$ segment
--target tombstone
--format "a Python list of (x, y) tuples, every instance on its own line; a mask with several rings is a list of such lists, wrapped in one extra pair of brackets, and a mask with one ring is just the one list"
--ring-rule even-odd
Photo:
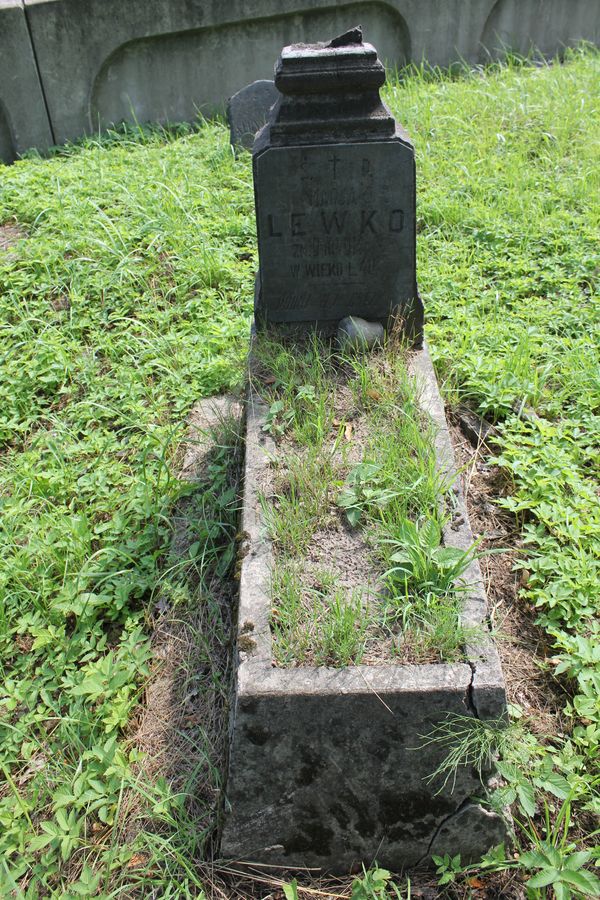
[(267, 80), (257, 80), (242, 89), (229, 98), (227, 105), (227, 118), (230, 129), (230, 142), (233, 148), (251, 150), (256, 134), (263, 126), (267, 120), (269, 111), (278, 98), (279, 93), (273, 81)]
[(301, 44), (284, 47), (275, 67), (275, 85), (281, 95), (253, 144), (253, 164), (259, 257), (255, 299), (255, 315), (257, 330), (273, 324), (299, 330), (317, 326), (323, 333), (333, 333), (341, 319), (351, 315), (388, 326), (393, 319), (400, 317), (407, 335), (416, 347), (422, 343), (423, 310), (416, 283), (415, 190), (414, 148), (405, 131), (398, 125), (378, 95), (386, 74), (373, 46), (363, 42), (360, 26), (327, 43)]

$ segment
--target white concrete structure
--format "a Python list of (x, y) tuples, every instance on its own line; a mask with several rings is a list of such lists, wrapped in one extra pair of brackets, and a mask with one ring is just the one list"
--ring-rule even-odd
[(510, 48), (525, 54), (533, 45), (548, 57), (583, 39), (600, 44), (600, 0), (126, 0), (0, 0), (0, 156), (8, 160), (33, 145), (40, 149), (88, 134), (120, 121), (159, 122), (193, 121), (199, 112), (208, 115), (223, 107), (226, 98), (252, 80), (272, 77), (272, 66), (282, 46), (296, 42), (325, 39), (361, 22), (366, 39), (376, 45), (382, 58), (393, 66), (424, 59), (433, 65), (445, 66), (460, 59), (477, 64)]

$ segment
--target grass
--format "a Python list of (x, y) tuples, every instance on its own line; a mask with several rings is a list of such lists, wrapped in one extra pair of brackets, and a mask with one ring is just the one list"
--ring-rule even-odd
[(321, 666), (341, 667), (351, 663), (359, 664), (363, 656), (368, 635), (369, 623), (364, 614), (364, 601), (359, 591), (351, 592), (336, 587), (334, 575), (326, 570), (317, 573), (316, 585), (308, 588), (303, 582), (301, 571), (297, 561), (288, 559), (275, 566), (272, 578), (272, 592), (277, 601), (272, 613), (272, 626), (276, 640), (275, 651), (276, 658), (280, 665), (301, 665), (306, 663)]
[[(0, 641), (1, 700), (0, 879), (4, 895), (27, 896), (200, 896), (208, 880), (198, 865), (206, 849), (185, 809), (196, 781), (174, 790), (168, 780), (146, 785), (140, 774), (145, 764), (128, 738), (150, 665), (156, 586), (165, 580), (173, 506), (188, 489), (174, 477), (172, 464), (184, 417), (197, 397), (227, 388), (240, 377), (251, 306), (255, 246), (249, 159), (233, 160), (220, 124), (172, 133), (139, 130), (91, 142), (46, 160), (31, 158), (0, 170), (0, 222), (18, 222), (27, 235), (9, 255), (0, 251), (1, 404)], [(452, 78), (422, 69), (387, 85), (386, 99), (414, 139), (417, 151), (419, 282), (426, 303), (428, 338), (449, 403), (461, 399), (498, 424), (502, 445), (497, 458), (511, 482), (503, 500), (525, 535), (522, 602), (534, 609), (549, 644), (545, 668), (564, 688), (568, 731), (538, 740), (526, 731), (516, 757), (502, 762), (507, 798), (525, 827), (518, 840), (542, 854), (524, 861), (521, 868), (549, 876), (542, 859), (569, 860), (573, 841), (583, 846), (599, 808), (597, 772), (600, 723), (596, 618), (600, 513), (597, 491), (599, 417), (597, 300), (599, 56), (591, 51), (568, 53), (565, 65), (535, 67), (515, 63)], [(123, 799), (131, 788), (145, 796), (147, 826), (128, 844)], [(455, 894), (469, 892), (468, 879), (509, 863), (497, 859), (452, 877)], [(215, 551), (226, 546), (232, 528), (217, 526), (211, 538)], [(205, 594), (194, 591), (189, 602), (211, 610)], [(558, 870), (572, 878), (581, 857)], [(585, 866), (598, 857), (591, 838)], [(531, 887), (532, 896), (543, 897), (546, 887)], [(220, 508), (216, 523), (229, 521)]]
[(311, 448), (302, 456), (292, 456), (285, 464), (286, 471), (275, 504), (270, 504), (263, 501), (264, 512), (272, 538), (278, 548), (285, 553), (299, 555), (306, 551), (310, 543), (314, 531), (327, 523), (331, 495), (334, 491), (335, 480), (338, 476), (333, 453), (320, 454), (315, 448)]
[[(511, 481), (502, 505), (513, 512), (525, 538), (523, 600), (534, 607), (551, 647), (549, 664), (572, 697), (565, 708), (574, 728), (564, 741), (556, 736), (549, 742), (554, 763), (581, 796), (581, 803), (599, 811), (595, 784), (589, 776), (597, 765), (600, 734), (598, 663), (589, 652), (598, 639), (597, 590), (599, 575), (600, 504), (597, 490), (600, 399), (598, 371), (600, 308), (597, 299), (598, 260), (598, 55), (572, 54), (568, 65), (549, 68), (518, 67), (454, 82), (438, 81), (437, 101), (426, 108), (419, 100), (424, 83), (419, 79), (389, 88), (389, 100), (403, 105), (405, 123), (421, 148), (419, 282), (428, 302), (428, 335), (448, 399), (458, 398), (500, 425), (502, 448), (496, 459)], [(435, 178), (443, 158), (449, 162), (443, 179)]]
[[(102, 873), (121, 870), (134, 851), (109, 840), (126, 788), (136, 782), (137, 753), (126, 737), (128, 724), (141, 698), (152, 655), (150, 641), (155, 605), (164, 592), (181, 593), (168, 559), (174, 504), (191, 489), (174, 476), (174, 458), (186, 413), (197, 398), (228, 388), (240, 379), (246, 344), (252, 266), (242, 260), (254, 240), (248, 171), (232, 159), (221, 129), (208, 128), (175, 140), (160, 132), (127, 136), (78, 148), (52, 160), (31, 160), (1, 170), (0, 222), (15, 216), (28, 235), (16, 252), (0, 260), (0, 297), (3, 357), (0, 388), (1, 504), (0, 638), (2, 769), (6, 780), (0, 798), (0, 880), (7, 890), (32, 883), (38, 892), (76, 890), (87, 861)], [(231, 549), (231, 498), (222, 482), (212, 480), (217, 493), (208, 491), (193, 515), (199, 533), (189, 560), (199, 566), (226, 544)]]
[(505, 755), (505, 749), (514, 739), (514, 735), (507, 726), (506, 720), (485, 720), (465, 715), (448, 715), (446, 720), (436, 725), (430, 734), (423, 736), (422, 747), (434, 744), (441, 745), (448, 751), (439, 767), (431, 774), (430, 780), (441, 785), (440, 790), (446, 787), (449, 781), (455, 782), (457, 770), (461, 766), (470, 766), (476, 770), (481, 779), (492, 770), (498, 755)]

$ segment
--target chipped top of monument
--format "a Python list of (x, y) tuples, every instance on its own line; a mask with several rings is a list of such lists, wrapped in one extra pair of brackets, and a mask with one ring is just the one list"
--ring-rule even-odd
[(362, 29), (358, 26), (326, 43), (294, 44), (283, 48), (275, 67), (275, 85), (282, 95), (272, 112), (270, 121), (257, 138), (258, 150), (267, 138), (272, 146), (295, 145), (317, 142), (361, 141), (393, 136), (397, 133), (396, 122), (379, 97), (379, 88), (385, 83), (385, 70), (373, 45), (363, 42)]

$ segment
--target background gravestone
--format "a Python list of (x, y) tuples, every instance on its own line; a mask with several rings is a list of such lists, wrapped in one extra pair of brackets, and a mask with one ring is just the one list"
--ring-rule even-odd
[(386, 74), (373, 46), (362, 42), (362, 32), (358, 27), (328, 43), (284, 47), (275, 69), (275, 85), (282, 95), (252, 148), (260, 268), (256, 283), (255, 312), (257, 329), (275, 323), (301, 328), (316, 325), (325, 332), (333, 332), (342, 318), (353, 315), (388, 325), (391, 316), (400, 315), (407, 334), (417, 346), (421, 344), (423, 311), (416, 284), (415, 200), (414, 146), (380, 99), (379, 92)]
[(273, 81), (267, 80), (257, 80), (242, 89), (229, 98), (227, 105), (227, 118), (230, 129), (230, 142), (234, 148), (252, 149), (256, 133), (263, 127), (267, 120), (269, 111), (279, 97), (279, 93)]

